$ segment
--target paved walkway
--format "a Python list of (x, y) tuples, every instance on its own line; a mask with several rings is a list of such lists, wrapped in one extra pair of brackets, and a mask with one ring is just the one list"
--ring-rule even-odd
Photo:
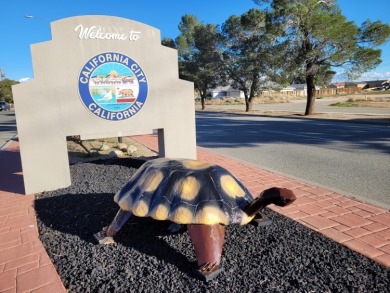
[[(293, 219), (302, 224), (390, 268), (390, 213), (385, 210), (322, 188), (313, 186), (263, 170), (249, 164), (239, 162), (210, 152), (198, 147), (198, 160), (219, 164), (228, 169), (255, 195), (267, 188), (274, 186), (284, 187), (293, 189), (298, 198), (292, 205), (285, 208), (271, 207), (275, 211)], [(10, 142), (0, 154), (0, 292), (39, 292), (46, 293), (67, 292), (60, 279), (39, 238), (34, 207), (34, 195), (24, 195), (19, 148), (18, 142)], [(151, 149), (157, 151), (157, 139), (155, 135), (145, 135), (131, 138)]]
[(12, 142), (2, 151), (0, 151), (0, 293), (22, 292), (47, 293), (66, 292), (61, 280), (56, 271), (41, 242), (38, 237), (37, 222), (34, 207), (34, 195), (24, 195), (23, 181), (21, 167), (19, 148), (18, 142)]

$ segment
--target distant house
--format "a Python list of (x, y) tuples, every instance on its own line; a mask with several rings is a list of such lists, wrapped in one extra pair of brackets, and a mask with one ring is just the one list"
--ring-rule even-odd
[(293, 88), (296, 90), (306, 90), (307, 88), (307, 84), (305, 83), (303, 84), (293, 84), (289, 86)]
[(356, 87), (361, 88), (362, 88), (363, 90), (364, 86), (366, 86), (366, 83), (364, 82), (357, 82), (355, 83)]
[(296, 88), (291, 86), (287, 86), (287, 87), (281, 89), (280, 92), (292, 92), (296, 90)]
[(347, 88), (346, 87), (347, 83), (345, 82), (335, 82), (337, 83), (333, 83), (328, 86), (328, 88), (337, 89)]
[(329, 85), (328, 88), (340, 89), (347, 88), (364, 88), (366, 86), (366, 82), (337, 82)]
[(369, 90), (372, 89), (386, 89), (390, 88), (390, 80), (378, 80), (374, 81), (365, 81), (366, 85), (362, 88), (365, 89)]
[[(281, 88), (281, 92), (296, 91), (308, 90), (307, 89), (307, 84), (293, 84), (289, 86), (282, 89)], [(322, 87), (315, 85), (316, 89), (320, 89)]]
[(212, 99), (225, 98), (223, 97), (234, 98), (244, 98), (244, 94), (242, 91), (235, 89), (233, 89), (229, 84), (228, 86), (222, 87), (218, 87), (209, 91), (208, 93), (211, 97)]
[(387, 90), (390, 90), (390, 79), (388, 80), (386, 80), (386, 81), (382, 83), (383, 87)]

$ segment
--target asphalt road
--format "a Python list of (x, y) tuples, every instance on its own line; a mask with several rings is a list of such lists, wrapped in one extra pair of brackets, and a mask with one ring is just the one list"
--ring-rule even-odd
[(16, 122), (14, 110), (9, 111), (0, 111), (0, 148), (1, 148), (11, 139), (17, 134)]
[(266, 117), (228, 114), (197, 111), (197, 144), (213, 152), (244, 161), (289, 177), (298, 179), (361, 199), (386, 208), (390, 208), (390, 128), (385, 126), (326, 121), (321, 120), (276, 118)]

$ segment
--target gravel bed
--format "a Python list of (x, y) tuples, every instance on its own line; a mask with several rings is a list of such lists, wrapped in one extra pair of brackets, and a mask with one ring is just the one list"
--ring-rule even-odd
[(196, 266), (196, 258), (187, 230), (174, 234), (166, 233), (169, 222), (157, 221), (146, 218), (131, 218), (116, 237), (116, 243), (112, 245), (97, 245), (91, 236), (110, 223), (119, 208), (113, 201), (113, 196), (133, 174), (142, 162), (132, 159), (117, 159), (97, 162), (71, 165), (72, 187), (40, 194), (35, 201), (40, 237), (66, 288), (71, 292), (378, 292), (383, 293), (390, 292), (390, 270), (363, 256), (299, 224), (268, 209), (265, 213), (273, 219), (273, 225), (266, 227), (256, 227), (251, 225), (227, 227), (222, 261), (225, 271), (212, 281), (205, 283), (197, 279), (192, 271)]

